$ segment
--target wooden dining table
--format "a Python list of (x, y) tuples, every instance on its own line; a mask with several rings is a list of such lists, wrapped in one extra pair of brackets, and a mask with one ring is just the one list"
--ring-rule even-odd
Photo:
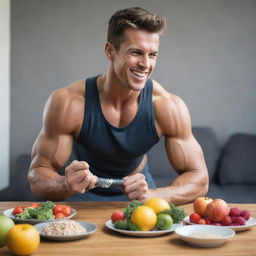
[[(231, 238), (222, 245), (218, 247), (210, 248), (206, 248), (194, 247), (186, 243), (179, 238), (175, 232), (172, 232), (161, 236), (151, 237), (137, 237), (125, 235), (113, 231), (106, 227), (105, 223), (110, 219), (111, 215), (114, 210), (120, 210), (126, 207), (129, 202), (57, 202), (55, 203), (67, 204), (76, 210), (76, 214), (72, 220), (90, 222), (97, 226), (96, 232), (82, 239), (71, 241), (60, 242), (41, 239), (39, 246), (33, 254), (35, 256), (60, 256), (67, 255), (71, 256), (82, 255), (86, 255), (90, 256), (95, 255), (109, 255), (132, 256), (153, 255), (157, 256), (166, 255), (180, 255), (184, 256), (203, 255), (239, 256), (251, 256), (256, 255), (256, 225), (244, 231), (236, 232), (235, 236)], [(0, 202), (0, 213), (7, 209), (20, 205), (28, 205), (32, 202)], [(256, 217), (256, 204), (230, 204), (230, 207), (238, 207), (249, 210), (254, 218)], [(192, 212), (192, 204), (178, 206), (184, 209), (187, 216)], [(0, 256), (10, 256), (11, 254), (6, 246), (0, 249)]]

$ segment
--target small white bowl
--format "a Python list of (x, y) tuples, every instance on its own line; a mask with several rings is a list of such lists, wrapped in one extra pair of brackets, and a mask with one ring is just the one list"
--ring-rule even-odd
[(181, 239), (185, 241), (191, 245), (199, 247), (216, 247), (221, 245), (227, 240), (231, 238), (235, 235), (235, 231), (227, 227), (221, 226), (199, 225), (188, 225), (186, 226), (180, 227), (175, 230), (175, 232)]

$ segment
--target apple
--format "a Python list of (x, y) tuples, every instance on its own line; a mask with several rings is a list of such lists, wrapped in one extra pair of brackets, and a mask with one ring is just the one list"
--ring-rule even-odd
[(4, 246), (5, 244), (6, 238), (8, 231), (16, 224), (13, 221), (13, 220), (6, 216), (2, 215), (0, 215), (0, 247)]
[(207, 205), (206, 210), (206, 216), (209, 217), (210, 220), (214, 222), (221, 222), (225, 217), (229, 215), (229, 212), (230, 210), (228, 205), (224, 200), (220, 199), (215, 199)]
[(203, 217), (206, 216), (206, 208), (209, 203), (213, 201), (211, 198), (207, 197), (199, 197), (194, 200), (193, 205), (194, 212), (199, 214), (199, 215)]
[(6, 240), (6, 244), (11, 253), (17, 255), (29, 255), (33, 253), (37, 248), (39, 245), (40, 241), (40, 237), (39, 233), (36, 228), (32, 225), (28, 224), (17, 224), (9, 230)]
[(125, 216), (123, 212), (118, 210), (117, 210), (113, 212), (111, 216), (111, 219), (113, 223), (117, 222), (118, 221), (123, 221), (125, 220)]

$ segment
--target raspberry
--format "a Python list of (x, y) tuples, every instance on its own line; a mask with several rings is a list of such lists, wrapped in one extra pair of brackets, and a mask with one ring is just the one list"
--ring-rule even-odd
[(242, 210), (237, 207), (232, 207), (234, 208), (231, 208), (229, 212), (229, 216), (240, 216), (240, 214)]
[(230, 226), (232, 222), (231, 217), (229, 216), (228, 216), (224, 217), (224, 219), (222, 221), (222, 225), (226, 226)]
[(236, 219), (236, 223), (239, 225), (245, 225), (246, 223), (246, 219), (240, 216), (239, 215)]
[(211, 224), (212, 223), (210, 219), (209, 218), (205, 218), (205, 221), (207, 225)]
[(246, 219), (247, 221), (250, 217), (250, 212), (247, 210), (242, 210), (240, 214), (240, 216)]
[(231, 221), (231, 225), (234, 226), (236, 225), (236, 220), (237, 216), (230, 216)]

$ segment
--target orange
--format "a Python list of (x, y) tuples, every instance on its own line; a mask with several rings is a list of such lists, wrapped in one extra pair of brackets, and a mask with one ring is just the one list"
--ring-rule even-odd
[(148, 231), (154, 228), (156, 224), (157, 220), (157, 218), (156, 214), (150, 207), (142, 205), (142, 206), (137, 207), (132, 213), (131, 218), (131, 222), (139, 227), (141, 231)]
[(29, 255), (33, 253), (37, 248), (39, 245), (40, 241), (40, 237), (39, 233), (35, 227), (29, 224), (18, 224), (9, 230), (9, 231), (7, 235), (6, 244), (9, 249), (13, 254), (18, 255)]
[(155, 197), (153, 198), (151, 198), (147, 200), (144, 204), (144, 205), (149, 207), (153, 209), (156, 214), (158, 214), (166, 210), (170, 209), (170, 207), (167, 201), (161, 198)]

